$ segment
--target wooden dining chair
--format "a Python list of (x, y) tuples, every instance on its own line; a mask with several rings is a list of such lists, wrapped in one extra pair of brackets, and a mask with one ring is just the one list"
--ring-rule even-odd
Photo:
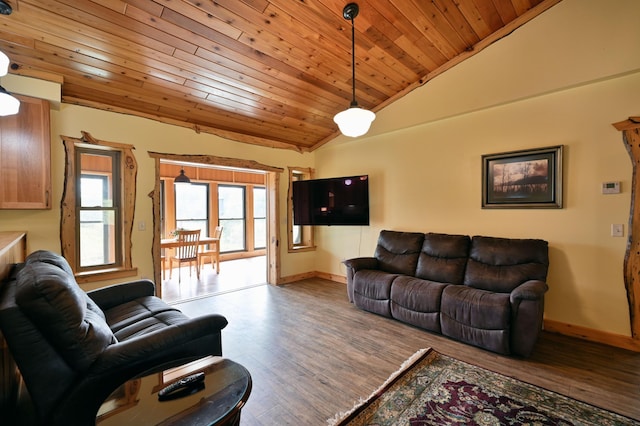
[(203, 258), (209, 257), (211, 262), (212, 268), (216, 263), (216, 273), (220, 274), (219, 273), (219, 256), (220, 240), (223, 228), (222, 226), (217, 226), (212, 236), (218, 240), (215, 244), (210, 244), (208, 249), (200, 251), (199, 256), (199, 261), (201, 268), (202, 266)]
[(200, 235), (200, 230), (176, 230), (176, 237), (178, 241), (178, 246), (174, 248), (174, 254), (169, 257), (169, 280), (172, 276), (173, 266), (173, 262), (178, 262), (179, 272), (179, 284), (181, 280), (180, 266), (185, 262), (189, 262), (189, 272), (191, 277), (191, 267), (194, 262), (198, 279), (200, 278), (199, 273), (200, 270), (199, 263), (198, 251)]

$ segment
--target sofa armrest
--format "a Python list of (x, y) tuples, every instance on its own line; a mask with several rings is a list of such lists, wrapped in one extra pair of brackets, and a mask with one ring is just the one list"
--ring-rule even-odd
[(378, 269), (379, 266), (378, 259), (374, 257), (362, 257), (356, 258), (348, 259), (342, 262), (346, 266), (347, 288), (347, 292), (349, 301), (353, 303), (354, 299), (354, 291), (353, 282), (355, 273), (359, 270), (368, 269)]
[(155, 295), (155, 285), (151, 280), (144, 279), (122, 283), (101, 288), (87, 292), (87, 294), (102, 310), (106, 310), (118, 305), (143, 297)]
[(357, 272), (358, 270), (365, 269), (378, 269), (378, 260), (374, 257), (361, 257), (359, 258), (354, 258), (343, 261), (343, 264), (348, 268), (352, 269), (353, 273)]
[(537, 280), (529, 280), (517, 287), (511, 292), (510, 297), (510, 302), (513, 304), (519, 301), (524, 300), (529, 300), (534, 301), (542, 299), (548, 288), (547, 284), (545, 282)]
[(512, 313), (510, 339), (511, 354), (527, 357), (532, 353), (535, 344), (542, 329), (544, 309), (544, 294), (549, 289), (545, 282), (537, 280), (530, 280), (522, 284), (512, 291), (510, 295), (511, 309)]

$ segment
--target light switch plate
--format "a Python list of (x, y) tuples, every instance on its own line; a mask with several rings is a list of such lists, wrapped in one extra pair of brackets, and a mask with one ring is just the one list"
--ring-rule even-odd
[(623, 237), (624, 235), (624, 228), (623, 224), (612, 224), (611, 227), (611, 236), (614, 237)]

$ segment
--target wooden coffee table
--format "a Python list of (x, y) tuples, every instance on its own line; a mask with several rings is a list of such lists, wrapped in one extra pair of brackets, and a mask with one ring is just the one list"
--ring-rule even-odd
[[(209, 357), (173, 370), (156, 373), (127, 382), (112, 394), (102, 405), (97, 415), (96, 424), (100, 426), (151, 425), (187, 425), (191, 426), (208, 425), (239, 425), (241, 409), (249, 398), (252, 386), (251, 374), (241, 365), (228, 359), (217, 357)], [(205, 372), (204, 387), (194, 393), (172, 400), (158, 401), (158, 391), (184, 376), (193, 374), (198, 372)]]

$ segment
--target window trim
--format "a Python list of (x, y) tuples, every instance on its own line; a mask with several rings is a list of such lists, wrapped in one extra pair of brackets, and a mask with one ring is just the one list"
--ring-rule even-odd
[[(62, 255), (66, 258), (75, 274), (77, 282), (84, 283), (95, 281), (128, 277), (137, 275), (137, 269), (132, 266), (132, 236), (135, 210), (137, 163), (133, 151), (134, 147), (131, 145), (94, 139), (88, 132), (82, 131), (82, 138), (75, 138), (67, 136), (61, 136), (65, 150), (66, 159), (65, 164), (65, 176), (64, 189), (61, 206), (61, 220), (60, 235)], [(78, 148), (86, 148), (94, 150), (119, 151), (120, 155), (120, 178), (121, 200), (120, 204), (121, 212), (120, 216), (121, 224), (121, 259), (117, 262), (118, 266), (96, 269), (80, 272), (78, 262), (79, 256), (76, 241), (77, 230), (79, 226), (76, 201), (77, 189), (76, 173), (78, 166), (76, 154)]]
[(309, 251), (315, 251), (316, 247), (314, 241), (314, 230), (313, 226), (307, 225), (301, 225), (302, 242), (299, 244), (294, 243), (293, 232), (294, 223), (293, 222), (293, 209), (292, 190), (294, 178), (294, 175), (298, 175), (302, 176), (303, 180), (313, 179), (315, 171), (313, 168), (292, 167), (288, 167), (289, 181), (287, 201), (287, 207), (288, 251), (290, 253)]

